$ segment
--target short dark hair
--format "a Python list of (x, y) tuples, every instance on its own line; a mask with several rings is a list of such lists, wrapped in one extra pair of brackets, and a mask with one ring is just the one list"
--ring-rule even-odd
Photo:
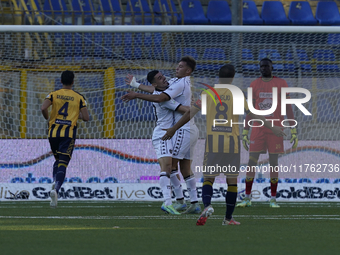
[(65, 70), (67, 71), (63, 71), (61, 75), (61, 80), (62, 84), (68, 86), (72, 85), (72, 84), (74, 80), (74, 73), (71, 71)]
[(189, 56), (184, 56), (186, 57), (182, 57), (180, 61), (180, 62), (184, 62), (192, 69), (192, 73), (195, 70), (196, 66), (196, 61), (193, 57)]
[(150, 71), (147, 75), (147, 78), (148, 82), (152, 84), (155, 76), (160, 72), (157, 70), (152, 70), (154, 71)]
[(261, 59), (260, 62), (265, 61), (270, 61), (268, 62), (272, 63), (272, 60), (266, 57), (266, 58)]
[(235, 69), (233, 65), (229, 64), (226, 64), (222, 66), (219, 70), (219, 78), (226, 78), (230, 79), (234, 78), (235, 74)]

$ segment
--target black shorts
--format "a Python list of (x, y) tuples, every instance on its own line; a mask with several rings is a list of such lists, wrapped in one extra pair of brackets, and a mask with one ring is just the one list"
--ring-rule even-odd
[(222, 173), (227, 176), (234, 176), (232, 177), (238, 176), (240, 168), (240, 153), (219, 153), (205, 152), (204, 156), (203, 167), (202, 171), (204, 177), (216, 177), (220, 175)]
[(75, 143), (75, 139), (74, 138), (64, 137), (58, 137), (56, 138), (49, 138), (49, 142), (51, 147), (51, 149), (55, 157), (56, 157), (61, 154), (69, 156), (71, 158), (74, 148)]

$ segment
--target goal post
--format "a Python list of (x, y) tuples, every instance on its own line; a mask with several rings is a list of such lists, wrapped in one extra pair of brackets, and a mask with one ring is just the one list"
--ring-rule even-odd
[[(340, 156), (338, 127), (340, 122), (339, 108), (340, 90), (339, 85), (340, 27), (262, 26), (65, 26), (61, 25), (45, 26), (16, 26), (2, 25), (0, 29), (0, 146), (2, 158), (0, 162), (0, 200), (12, 198), (7, 191), (29, 190), (31, 199), (45, 199), (51, 180), (53, 160), (47, 139), (47, 124), (41, 115), (40, 106), (48, 93), (61, 88), (60, 77), (62, 71), (71, 70), (75, 72), (74, 89), (86, 97), (91, 120), (87, 123), (78, 121), (78, 136), (73, 157), (67, 170), (64, 192), (65, 199), (71, 198), (126, 199), (161, 199), (157, 187), (159, 168), (151, 140), (155, 120), (151, 103), (136, 99), (125, 104), (120, 98), (128, 90), (135, 90), (125, 84), (126, 74), (133, 74), (140, 83), (147, 84), (146, 75), (151, 70), (160, 70), (169, 79), (174, 77), (176, 65), (182, 56), (191, 55), (197, 60), (197, 67), (192, 76), (192, 90), (194, 99), (198, 97), (203, 87), (202, 83), (213, 85), (218, 82), (218, 70), (223, 64), (230, 63), (236, 67), (235, 84), (245, 92), (253, 80), (260, 77), (259, 60), (265, 57), (272, 59), (274, 68), (273, 74), (286, 80), (290, 87), (308, 89), (312, 97), (304, 106), (312, 115), (307, 117), (297, 107), (293, 107), (298, 132), (299, 144), (298, 149), (291, 149), (289, 128), (284, 142), (285, 152), (278, 160), (286, 172), (280, 174), (279, 193), (282, 199), (297, 200), (301, 199), (339, 201), (337, 189), (340, 167), (338, 162)], [(194, 118), (200, 132), (192, 166), (199, 184), (203, 174), (195, 167), (202, 166), (205, 137), (205, 117), (199, 114)], [(263, 168), (255, 181), (255, 189), (259, 192), (260, 200), (265, 200), (269, 183), (269, 174)], [(241, 147), (241, 166), (247, 165), (249, 154)], [(268, 165), (268, 155), (261, 155), (259, 163), (262, 167)], [(245, 172), (241, 172), (239, 178), (240, 191), (244, 186)], [(217, 178), (217, 187), (223, 187), (223, 177)], [(302, 98), (300, 93), (291, 93), (292, 98)], [(220, 189), (220, 200), (224, 194)], [(86, 197), (87, 191), (93, 197)]]

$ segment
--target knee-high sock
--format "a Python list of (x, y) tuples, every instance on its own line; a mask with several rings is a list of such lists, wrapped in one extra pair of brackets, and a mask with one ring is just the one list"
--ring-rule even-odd
[(235, 184), (231, 185), (228, 185), (228, 187), (226, 197), (226, 219), (229, 220), (232, 218), (233, 210), (234, 212), (237, 196), (237, 185)]
[(58, 193), (64, 181), (66, 173), (67, 164), (68, 163), (61, 160), (59, 160), (57, 174), (56, 172), (56, 177), (55, 188), (57, 193)]
[(254, 178), (248, 177), (246, 177), (246, 197), (250, 197), (251, 192)]
[[(251, 193), (254, 177), (254, 173), (249, 173), (249, 176), (247, 173), (246, 180), (246, 197), (248, 197), (249, 198)], [(250, 168), (256, 166), (257, 166), (258, 160), (258, 159), (252, 156), (249, 157), (248, 165)]]
[(58, 164), (59, 160), (56, 160), (53, 165), (53, 179), (54, 183), (56, 180), (56, 176), (58, 169)]
[(209, 181), (204, 181), (202, 189), (202, 201), (205, 207), (209, 206), (211, 204), (211, 200), (213, 193), (213, 186), (212, 188), (213, 183)]
[(196, 180), (194, 176), (192, 175), (193, 176), (189, 176), (185, 178), (184, 178), (186, 183), (188, 192), (189, 192), (190, 198), (191, 203), (196, 203), (198, 202), (197, 193), (196, 184)]
[(170, 180), (172, 185), (174, 189), (175, 197), (176, 195), (176, 200), (180, 200), (184, 199), (182, 188), (180, 181), (178, 178), (178, 170), (172, 170), (170, 177)]
[(168, 206), (172, 204), (171, 199), (171, 193), (170, 176), (165, 172), (161, 172), (160, 175), (159, 184), (160, 182), (161, 189), (163, 193), (164, 201), (165, 205)]
[(278, 178), (272, 178), (270, 179), (271, 185), (271, 196), (272, 198), (276, 198), (277, 190), (278, 182)]

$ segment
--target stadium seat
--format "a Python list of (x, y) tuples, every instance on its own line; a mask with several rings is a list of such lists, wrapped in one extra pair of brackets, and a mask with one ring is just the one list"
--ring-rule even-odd
[(340, 25), (340, 14), (336, 3), (334, 2), (318, 2), (316, 10), (315, 18), (317, 19), (320, 25)]
[(122, 95), (126, 94), (127, 93), (122, 91), (120, 92), (116, 92), (115, 105), (115, 121), (154, 121), (155, 117), (153, 113), (153, 108), (151, 103), (143, 100), (139, 102), (135, 100), (132, 100), (125, 104), (120, 99)]
[(191, 56), (195, 59), (198, 59), (198, 54), (196, 49), (194, 48), (180, 48), (176, 50), (176, 60), (178, 61), (184, 56)]
[(260, 49), (259, 51), (258, 60), (260, 60), (264, 58), (268, 58), (272, 60), (273, 61), (282, 61), (282, 59), (280, 53), (279, 54), (278, 50), (274, 49)]
[(327, 43), (331, 45), (339, 45), (340, 43), (340, 34), (328, 34), (328, 36)]
[[(297, 59), (294, 58), (294, 54), (291, 51), (287, 52), (286, 56), (286, 60), (289, 61), (309, 61), (308, 55), (307, 54), (305, 50), (301, 49), (297, 49), (295, 54)], [(312, 69), (310, 64), (301, 64), (299, 65), (303, 71), (311, 71), (311, 69)], [(285, 69), (289, 69), (290, 70), (295, 69), (295, 64), (293, 63), (285, 64)]]
[[(152, 25), (152, 17), (149, 5), (147, 0), (130, 0), (131, 6), (128, 1), (128, 3), (126, 7), (126, 13), (129, 15), (133, 15), (134, 17), (134, 23), (137, 25)], [(143, 6), (140, 6), (140, 2), (141, 4)], [(144, 14), (144, 18), (143, 20), (143, 16)]]
[(224, 50), (220, 48), (207, 48), (204, 50), (203, 57), (201, 57), (205, 60), (227, 60), (226, 57)]
[[(249, 49), (242, 49), (242, 60), (245, 61), (254, 61), (254, 56), (251, 50)], [(252, 71), (257, 70), (259, 69), (259, 65), (255, 64), (251, 64), (245, 63), (247, 64), (243, 64), (242, 66), (244, 70)]]
[(207, 17), (211, 25), (230, 25), (231, 23), (231, 11), (228, 2), (224, 1), (209, 1), (207, 13)]
[(93, 11), (94, 9), (92, 5), (92, 1), (87, 0), (83, 0), (81, 6), (79, 0), (73, 0), (71, 4), (72, 4), (72, 8), (74, 13), (75, 21), (74, 20), (75, 24), (73, 25), (89, 25), (96, 24), (96, 22), (93, 18)]
[[(166, 17), (164, 18), (168, 19), (163, 21), (165, 21), (165, 24), (181, 24), (182, 21), (181, 14), (177, 13), (177, 10), (173, 0), (169, 0), (171, 4), (171, 9), (170, 6), (168, 4), (168, 0), (159, 0), (161, 1), (156, 0), (154, 3), (153, 9), (156, 16), (155, 19), (157, 19), (157, 23), (163, 24), (162, 23), (162, 18)], [(162, 17), (162, 13), (166, 13), (166, 15)], [(161, 3), (161, 7), (160, 5)], [(172, 13), (171, 11), (172, 9)]]
[(243, 24), (246, 25), (261, 25), (263, 24), (263, 20), (260, 18), (257, 7), (254, 1), (244, 1), (243, 4)]
[(200, 1), (196, 0), (183, 0), (181, 4), (182, 10), (183, 10), (184, 20), (184, 24), (187, 25), (205, 25), (209, 23), (209, 20), (205, 17), (203, 8)]
[(338, 65), (334, 63), (334, 64), (330, 62), (337, 60), (335, 58), (335, 56), (332, 50), (326, 50), (328, 49), (322, 50), (324, 49), (318, 49), (320, 50), (315, 50), (313, 54), (313, 59), (315, 59), (317, 61), (326, 61), (329, 63), (321, 64), (317, 63), (317, 65), (316, 67), (318, 72), (338, 72), (339, 70), (339, 69)]
[[(123, 24), (122, 19), (122, 8), (120, 2), (121, 1), (113, 0), (100, 0), (101, 2), (102, 13), (103, 11), (104, 13), (104, 24), (106, 25), (110, 25), (112, 24), (117, 25), (121, 25)], [(114, 17), (114, 19), (111, 18)]]
[(290, 23), (289, 19), (286, 16), (285, 11), (281, 2), (277, 1), (264, 1), (262, 7), (261, 16), (264, 21), (265, 25), (289, 25)]
[(290, 5), (288, 16), (291, 21), (293, 25), (316, 25), (318, 21), (314, 18), (312, 10), (309, 3), (308, 2), (300, 1), (292, 1)]
[[(72, 24), (72, 19), (71, 14), (68, 10), (66, 4), (64, 0), (59, 0), (61, 1), (45, 1), (43, 7), (44, 13), (45, 15), (50, 17), (52, 22), (53, 21), (57, 24), (64, 24), (68, 25)], [(64, 21), (62, 16), (64, 13)], [(47, 19), (46, 16), (45, 19)]]
[(264, 58), (268, 58), (272, 60), (273, 62), (273, 66), (274, 70), (282, 70), (284, 69), (284, 65), (279, 63), (274, 63), (277, 61), (282, 61), (282, 59), (280, 53), (275, 49), (260, 49), (259, 52), (258, 60), (260, 60)]

